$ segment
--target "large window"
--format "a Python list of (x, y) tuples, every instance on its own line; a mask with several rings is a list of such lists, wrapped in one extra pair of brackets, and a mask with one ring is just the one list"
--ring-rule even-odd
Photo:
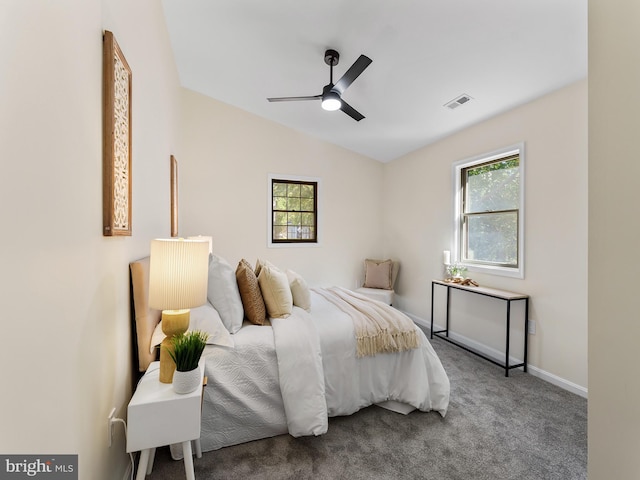
[(523, 278), (523, 216), (524, 212), (523, 197), (523, 149), (520, 145), (457, 163), (454, 167), (454, 178), (456, 182), (456, 244), (454, 250), (457, 261), (467, 266), (470, 271), (481, 271)]
[(318, 181), (272, 177), (271, 182), (271, 226), (270, 243), (274, 244), (317, 243), (318, 239), (317, 201), (318, 197)]

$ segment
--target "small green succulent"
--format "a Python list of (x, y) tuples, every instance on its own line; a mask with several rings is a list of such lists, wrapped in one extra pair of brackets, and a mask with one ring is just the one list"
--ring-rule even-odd
[(455, 264), (448, 265), (447, 268), (447, 273), (452, 277), (457, 277), (459, 276), (464, 277), (467, 271), (467, 267), (464, 266), (458, 263), (453, 263)]
[(177, 335), (172, 338), (173, 351), (167, 349), (176, 366), (176, 370), (181, 372), (190, 371), (198, 367), (199, 361), (207, 342), (209, 335), (206, 333), (198, 330), (194, 330), (186, 333)]

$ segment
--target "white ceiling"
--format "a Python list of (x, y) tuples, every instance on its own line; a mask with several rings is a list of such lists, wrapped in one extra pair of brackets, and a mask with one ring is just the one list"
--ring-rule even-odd
[[(162, 0), (180, 79), (182, 86), (385, 163), (473, 124), (534, 99), (587, 76), (587, 0), (273, 0)], [(334, 84), (362, 53), (374, 61), (346, 91), (342, 98), (367, 118), (357, 122), (342, 112), (322, 111), (319, 101), (268, 103), (267, 97), (318, 95), (329, 81), (329, 68), (324, 62), (324, 53), (329, 47), (340, 52), (340, 62), (334, 69)], [(453, 111), (443, 106), (463, 93), (474, 99)]]

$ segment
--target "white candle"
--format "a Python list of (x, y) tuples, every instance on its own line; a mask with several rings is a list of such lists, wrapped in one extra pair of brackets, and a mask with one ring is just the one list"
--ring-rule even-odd
[(450, 251), (445, 250), (444, 252), (443, 250), (443, 262), (445, 265), (449, 265), (450, 263)]

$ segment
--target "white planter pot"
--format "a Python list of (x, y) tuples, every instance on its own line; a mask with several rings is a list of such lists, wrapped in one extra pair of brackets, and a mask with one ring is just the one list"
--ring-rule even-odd
[(174, 371), (173, 382), (173, 389), (176, 393), (181, 394), (187, 394), (192, 392), (196, 390), (200, 385), (200, 368), (196, 368), (188, 372)]

